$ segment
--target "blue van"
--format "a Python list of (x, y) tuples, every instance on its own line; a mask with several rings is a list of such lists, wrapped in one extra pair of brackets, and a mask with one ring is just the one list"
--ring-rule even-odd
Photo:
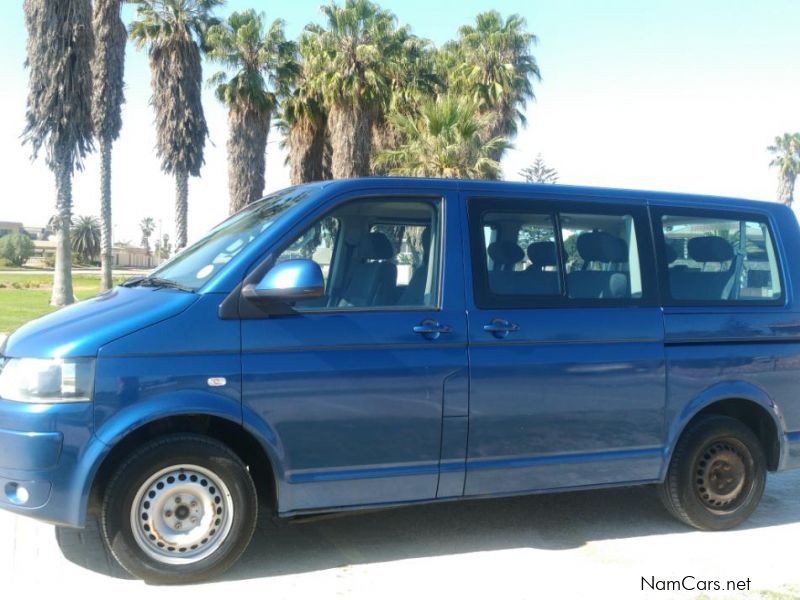
[(189, 582), (216, 575), (236, 561), (251, 539), (259, 505), (281, 517), (459, 499), (654, 483), (671, 515), (691, 526), (711, 531), (734, 527), (749, 517), (763, 495), (766, 473), (800, 466), (800, 308), (792, 290), (800, 275), (798, 222), (786, 206), (765, 202), (562, 186), (392, 178), (314, 183), (274, 193), (236, 214), (151, 274), (25, 325), (9, 337), (0, 351), (0, 507), (61, 525), (82, 527), (89, 513), (98, 515), (106, 542), (123, 568), (151, 582)]

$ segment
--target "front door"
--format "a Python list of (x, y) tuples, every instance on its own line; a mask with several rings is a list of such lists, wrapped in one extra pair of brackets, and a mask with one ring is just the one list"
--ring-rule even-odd
[(652, 253), (646, 207), (625, 202), (604, 204), (576, 199), (494, 198), (474, 196), (467, 199), (470, 242), (467, 260), (472, 264), (472, 282), (468, 282), (470, 347), (470, 415), (466, 494), (504, 493), (655, 480), (663, 460), (665, 385), (662, 313), (657, 306)]
[(460, 442), (460, 484), (456, 493), (462, 493), (466, 434), (466, 324), (461, 257), (461, 236), (458, 210), (447, 211), (447, 193), (408, 197), (381, 192), (375, 195), (339, 199), (320, 217), (303, 226), (302, 232), (285, 240), (276, 250), (277, 261), (308, 257), (320, 265), (327, 282), (323, 298), (296, 302), (294, 314), (242, 321), (243, 404), (245, 412), (260, 418), (273, 434), (280, 455), (278, 500), (281, 513), (436, 498), (442, 453), (443, 413), (461, 410), (464, 427)]

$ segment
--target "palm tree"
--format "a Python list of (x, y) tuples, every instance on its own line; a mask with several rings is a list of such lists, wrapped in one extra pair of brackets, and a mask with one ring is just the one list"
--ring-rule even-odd
[(293, 185), (308, 182), (330, 179), (330, 173), (325, 170), (325, 155), (328, 142), (326, 135), (327, 115), (321, 98), (309, 92), (306, 86), (298, 86), (282, 103), (281, 117), (277, 124), (284, 134), (281, 147), (287, 150), (286, 162), (290, 170), (290, 180)]
[(71, 235), (71, 241), (72, 249), (79, 261), (84, 264), (87, 264), (95, 261), (101, 250), (101, 227), (96, 217), (88, 216), (80, 216), (73, 221)]
[(124, 63), (127, 32), (120, 16), (121, 0), (95, 0), (93, 22), (93, 28), (96, 46), (92, 64), (93, 85), (92, 112), (94, 131), (99, 143), (101, 158), (101, 231), (102, 235), (101, 264), (101, 291), (109, 290), (113, 285), (112, 276), (111, 158), (113, 142), (118, 138), (122, 124), (121, 115), (121, 106), (124, 101)]
[[(387, 150), (397, 149), (404, 140), (397, 129), (392, 126), (387, 115), (393, 112), (408, 115), (416, 114), (420, 103), (423, 99), (433, 97), (438, 93), (444, 91), (444, 81), (435, 73), (435, 62), (432, 42), (410, 34), (407, 28), (400, 28), (394, 37), (395, 49), (391, 54), (396, 55), (398, 59), (390, 63), (389, 93), (377, 113), (373, 124), (372, 147), (372, 156), (376, 156)], [(379, 175), (387, 174), (373, 161), (373, 173)]]
[(553, 184), (557, 182), (559, 178), (557, 170), (546, 166), (541, 154), (538, 154), (534, 162), (530, 165), (522, 169), (519, 173), (528, 183), (549, 183)]
[(777, 136), (773, 144), (766, 149), (774, 156), (769, 165), (778, 168), (779, 183), (778, 188), (778, 200), (791, 208), (793, 201), (793, 196), (796, 178), (800, 172), (800, 133), (785, 133), (781, 136)]
[(139, 226), (142, 234), (141, 241), (141, 246), (146, 250), (148, 255), (150, 254), (150, 247), (149, 240), (156, 227), (155, 220), (151, 217), (145, 217), (140, 221)]
[(281, 98), (281, 113), (277, 124), (283, 135), (281, 146), (288, 151), (286, 161), (290, 169), (290, 181), (294, 184), (330, 179), (330, 174), (325, 167), (325, 158), (328, 142), (326, 135), (327, 123), (327, 111), (321, 94), (313, 78), (321, 52), (319, 34), (307, 31), (299, 39), (298, 50), (300, 70), (290, 92), (286, 96)]
[(392, 175), (403, 176), (480, 179), (498, 179), (501, 174), (500, 163), (491, 157), (509, 146), (503, 137), (486, 138), (486, 131), (492, 126), (492, 115), (480, 115), (477, 104), (472, 100), (450, 96), (445, 96), (432, 100), (426, 100), (421, 104), (419, 117), (411, 117), (394, 112), (389, 118), (406, 140), (398, 149), (385, 151), (377, 157), (378, 164), (388, 167)]
[[(463, 26), (459, 31), (459, 39), (448, 50), (456, 55), (458, 64), (450, 84), (456, 92), (467, 94), (480, 104), (481, 110), (495, 116), (487, 134), (490, 138), (501, 136), (511, 139), (517, 132), (518, 124), (525, 125), (526, 119), (522, 111), (528, 100), (534, 99), (532, 82), (540, 80), (540, 71), (530, 49), (538, 41), (535, 35), (527, 31), (525, 19), (515, 14), (505, 19), (495, 10), (478, 14), (475, 26)], [(502, 157), (501, 153), (493, 155), (497, 161)]]
[(391, 73), (397, 52), (395, 18), (391, 12), (385, 11), (368, 0), (345, 0), (343, 7), (333, 2), (321, 8), (327, 20), (327, 29), (307, 28), (309, 34), (318, 36), (321, 52), (318, 61), (313, 65), (316, 83), (328, 107), (328, 125), (332, 147), (331, 168), (333, 178), (337, 179), (369, 175), (370, 169), (372, 126), (377, 112), (389, 93)]
[(229, 134), (228, 145), (228, 180), (230, 199), (230, 214), (234, 213), (262, 196), (264, 186), (266, 148), (272, 117), (278, 103), (278, 93), (286, 94), (299, 69), (295, 59), (295, 44), (285, 39), (283, 20), (275, 19), (268, 29), (264, 30), (263, 16), (253, 10), (232, 13), (224, 23), (211, 27), (208, 32), (209, 56), (234, 73), (220, 71), (211, 78), (211, 83), (216, 86), (216, 95), (228, 108)]
[(56, 259), (51, 304), (58, 306), (72, 303), (74, 299), (71, 271), (70, 225), (72, 217), (72, 178), (75, 168), (81, 169), (83, 157), (92, 149), (92, 124), (91, 111), (92, 81), (90, 63), (93, 51), (90, 0), (25, 0), (23, 4), (28, 37), (26, 64), (30, 71), (25, 127), (22, 141), (31, 145), (34, 160), (43, 146), (46, 151), (46, 163), (55, 176), (57, 194), (56, 245)]
[(188, 176), (198, 176), (204, 162), (203, 151), (208, 131), (201, 100), (202, 82), (201, 48), (207, 29), (216, 22), (210, 15), (211, 9), (222, 4), (223, 0), (130, 0), (137, 5), (136, 19), (131, 26), (130, 35), (140, 49), (147, 47), (151, 72), (152, 104), (156, 113), (157, 153), (162, 162), (161, 167), (164, 172), (174, 175), (176, 183), (176, 227), (175, 244), (176, 250), (183, 248), (187, 240)]

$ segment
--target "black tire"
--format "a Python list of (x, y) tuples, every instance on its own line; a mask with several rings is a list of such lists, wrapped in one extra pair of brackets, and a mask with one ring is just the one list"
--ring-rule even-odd
[(767, 468), (763, 450), (754, 433), (740, 421), (726, 416), (708, 415), (699, 418), (684, 431), (675, 448), (665, 480), (659, 487), (659, 495), (667, 510), (677, 519), (699, 530), (723, 530), (735, 527), (745, 521), (757, 507), (765, 488)]
[[(255, 486), (246, 467), (239, 457), (223, 444), (206, 436), (190, 434), (174, 434), (158, 438), (144, 445), (123, 463), (106, 489), (101, 515), (103, 537), (111, 553), (124, 569), (136, 577), (155, 584), (187, 584), (207, 579), (221, 574), (236, 562), (248, 545), (255, 529), (258, 505)], [(150, 547), (149, 554), (144, 550), (149, 541), (138, 541), (132, 523), (132, 507), (144, 498), (145, 484), (158, 473), (170, 474), (177, 465), (192, 465), (216, 477), (218, 482), (227, 489), (225, 494), (209, 485), (214, 479), (208, 480), (192, 475), (193, 484), (183, 475), (193, 471), (175, 470), (183, 480), (173, 485), (193, 485), (197, 490), (200, 482), (210, 490), (210, 496), (224, 496), (226, 534), (220, 525), (220, 534), (211, 528), (211, 536), (216, 535), (213, 552), (193, 562), (171, 564), (165, 561), (173, 559), (188, 561), (195, 559), (187, 558), (201, 543), (197, 543), (191, 548), (172, 548), (177, 551), (169, 557), (152, 556), (160, 550)], [(212, 509), (204, 512), (213, 518), (222, 513), (222, 506), (216, 507), (213, 500), (198, 495), (199, 500), (191, 505), (204, 507), (208, 501)], [(173, 504), (158, 513), (172, 516), (172, 521), (178, 519), (178, 511)], [(175, 498), (168, 496), (170, 490), (161, 484), (166, 502), (176, 502)], [(148, 525), (142, 524), (142, 528), (155, 533)], [(183, 492), (184, 497), (196, 498), (188, 492)], [(200, 529), (186, 522), (190, 533), (192, 528)], [(202, 514), (196, 521), (207, 522)], [(181, 503), (180, 493), (173, 493)], [(167, 512), (172, 507), (175, 513)], [(188, 550), (189, 554), (178, 554)]]

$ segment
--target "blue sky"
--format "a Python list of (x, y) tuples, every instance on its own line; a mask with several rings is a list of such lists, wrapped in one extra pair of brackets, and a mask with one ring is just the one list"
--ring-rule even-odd
[[(729, 1), (713, 0), (613, 0), (481, 1), (381, 1), (417, 34), (440, 44), (456, 35), (458, 26), (472, 21), (478, 12), (493, 8), (505, 14), (520, 13), (540, 39), (535, 52), (544, 80), (534, 88), (538, 99), (527, 108), (528, 127), (521, 131), (503, 165), (506, 179), (518, 179), (517, 172), (541, 152), (547, 162), (559, 170), (562, 183), (683, 191), (773, 199), (776, 185), (775, 173), (769, 169), (765, 148), (778, 133), (800, 130), (800, 72), (797, 61), (800, 26), (800, 3), (796, 0)], [(155, 137), (149, 105), (149, 75), (145, 54), (129, 46), (123, 134), (115, 147), (113, 186), (116, 236), (121, 239), (138, 240), (137, 222), (144, 216), (154, 216), (168, 233), (172, 231), (173, 182), (161, 172), (153, 151)], [(18, 139), (23, 123), (27, 75), (24, 69), (25, 35), (21, 2), (7, 3), (0, 27), (0, 145), (6, 193), (0, 212), (0, 220), (21, 220), (32, 226), (45, 223), (54, 203), (52, 177), (42, 162), (31, 164)], [(225, 141), (227, 136), (225, 111), (207, 90), (204, 102), (211, 133), (201, 180), (191, 181), (189, 234), (192, 239), (225, 216), (227, 205)], [(286, 21), (288, 35), (296, 36), (307, 22), (320, 21), (319, 1), (268, 2), (229, 0), (219, 15), (251, 7)], [(92, 156), (74, 182), (77, 214), (98, 214), (98, 163)], [(278, 145), (279, 134), (273, 130), (268, 148), (267, 191), (288, 185), (288, 177)], [(213, 74), (214, 65), (205, 64), (205, 76)], [(125, 7), (126, 21), (133, 13), (132, 7)]]

